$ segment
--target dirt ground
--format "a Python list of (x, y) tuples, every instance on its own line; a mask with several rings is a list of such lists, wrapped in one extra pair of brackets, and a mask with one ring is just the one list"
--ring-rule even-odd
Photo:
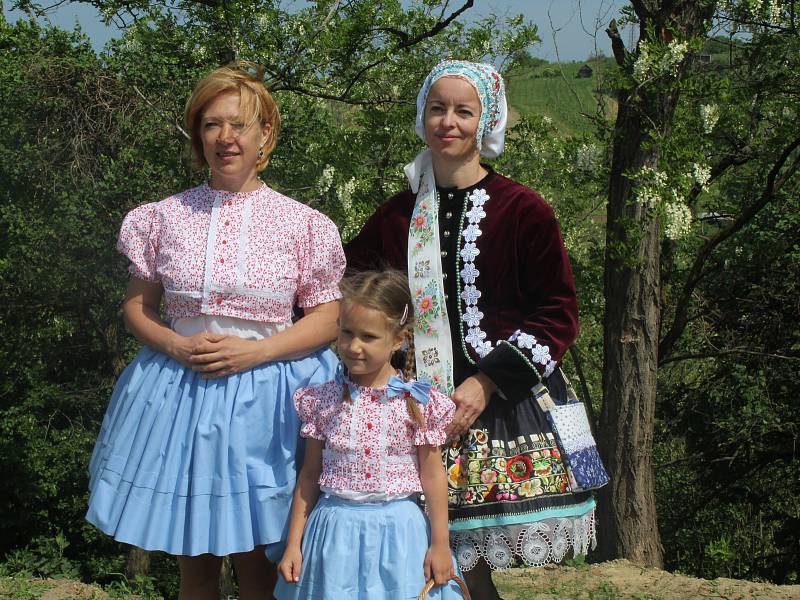
[(103, 591), (99, 587), (86, 585), (78, 582), (62, 580), (55, 580), (55, 585), (41, 594), (41, 600), (56, 600), (79, 599), (105, 600), (110, 597)]
[[(800, 585), (783, 586), (728, 579), (703, 580), (658, 570), (638, 567), (624, 560), (575, 567), (551, 566), (539, 569), (518, 569), (494, 576), (505, 600), (762, 600), (800, 600)], [(11, 600), (37, 598), (44, 600), (107, 600), (110, 596), (97, 587), (67, 580), (26, 581), (22, 591), (19, 580), (0, 579), (0, 598)]]
[(629, 600), (692, 600), (696, 599), (721, 600), (800, 600), (800, 585), (784, 586), (721, 578), (713, 580), (705, 580), (648, 568), (642, 568), (622, 560), (576, 567), (552, 566), (540, 569), (520, 569), (495, 577), (505, 600)]

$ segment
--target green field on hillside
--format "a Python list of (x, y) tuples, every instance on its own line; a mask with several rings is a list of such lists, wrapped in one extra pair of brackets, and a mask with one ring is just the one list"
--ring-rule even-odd
[[(585, 62), (557, 63), (544, 62), (525, 68), (520, 67), (505, 73), (508, 98), (511, 109), (511, 125), (521, 116), (533, 114), (550, 117), (563, 135), (572, 135), (590, 131), (594, 125), (584, 114), (595, 115), (597, 111), (597, 101), (598, 91), (612, 87), (607, 82), (617, 67), (613, 58), (606, 57)], [(720, 43), (709, 43), (700, 60), (720, 69), (731, 62), (731, 47)], [(605, 105), (606, 117), (613, 118), (617, 104), (609, 95), (601, 94)], [(591, 76), (584, 78), (577, 77), (578, 71), (586, 64), (593, 70)]]
[[(547, 63), (530, 68), (518, 68), (506, 74), (508, 99), (512, 109), (520, 115), (537, 114), (551, 118), (559, 131), (565, 134), (577, 134), (592, 129), (592, 123), (584, 114), (594, 115), (597, 110), (596, 91), (615, 67), (612, 59), (602, 59), (585, 63), (581, 62), (569, 63)], [(578, 70), (587, 63), (592, 69), (592, 76), (584, 78), (577, 77)], [(613, 112), (615, 105), (612, 99), (605, 96), (607, 114)]]

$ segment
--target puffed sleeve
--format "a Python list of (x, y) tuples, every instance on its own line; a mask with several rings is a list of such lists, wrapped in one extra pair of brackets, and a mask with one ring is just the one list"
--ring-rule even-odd
[(571, 268), (556, 217), (551, 207), (542, 201), (535, 209), (519, 216), (516, 240), (521, 280), (528, 284), (523, 291), (528, 308), (522, 320), (507, 329), (504, 338), (478, 364), (478, 368), (497, 384), (508, 398), (524, 397), (534, 384), (551, 374), (576, 338), (579, 330), (576, 292)]
[(124, 219), (118, 236), (117, 249), (130, 260), (129, 272), (134, 277), (151, 282), (159, 281), (160, 277), (156, 269), (156, 258), (159, 246), (159, 230), (156, 209), (156, 203), (149, 203), (138, 207), (129, 212)]
[(432, 388), (429, 395), (429, 401), (423, 407), (423, 416), (425, 424), (424, 429), (418, 429), (415, 435), (414, 445), (427, 445), (440, 446), (444, 444), (447, 438), (445, 428), (451, 423), (455, 410), (455, 405), (450, 397)]
[(319, 401), (315, 393), (316, 388), (300, 388), (294, 393), (293, 398), (296, 411), (301, 421), (301, 426), (300, 433), (301, 437), (325, 440), (325, 436), (320, 423), (317, 418), (319, 415), (318, 407)]
[(345, 257), (338, 231), (334, 223), (327, 216), (315, 211), (308, 220), (308, 237), (304, 249), (299, 258), (299, 282), (297, 296), (297, 304), (301, 307), (310, 307), (339, 299), (341, 295), (338, 285), (345, 270)]

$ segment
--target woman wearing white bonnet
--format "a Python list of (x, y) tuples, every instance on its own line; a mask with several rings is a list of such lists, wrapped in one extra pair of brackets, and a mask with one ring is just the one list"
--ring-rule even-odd
[(492, 65), (448, 60), (433, 67), (417, 97), (416, 131), (427, 146), (406, 168), (410, 188), (382, 204), (346, 248), (349, 269), (360, 270), (388, 265), (408, 272), (417, 322), (414, 334), (416, 374), (451, 394), (458, 408), (450, 428), (453, 439), (444, 454), (448, 475), (451, 541), (475, 600), (499, 598), (491, 580), (490, 571), (517, 565), (539, 566), (585, 552), (594, 540), (594, 499), (589, 491), (578, 491), (553, 432), (536, 397), (547, 391), (557, 404), (567, 402), (572, 393), (557, 365), (578, 334), (578, 311), (572, 272), (554, 211), (536, 192), (495, 172), (481, 157), (496, 158), (503, 150), (507, 116), (504, 82)]

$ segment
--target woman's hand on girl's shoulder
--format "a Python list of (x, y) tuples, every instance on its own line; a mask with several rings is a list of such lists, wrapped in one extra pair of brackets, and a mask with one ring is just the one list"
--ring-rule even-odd
[(435, 544), (430, 546), (425, 556), (424, 567), (424, 573), (426, 581), (432, 578), (436, 585), (441, 585), (446, 583), (455, 575), (450, 547), (444, 544), (437, 545)]
[(302, 552), (299, 548), (288, 546), (278, 566), (278, 571), (284, 578), (287, 583), (299, 583), (302, 564)]

